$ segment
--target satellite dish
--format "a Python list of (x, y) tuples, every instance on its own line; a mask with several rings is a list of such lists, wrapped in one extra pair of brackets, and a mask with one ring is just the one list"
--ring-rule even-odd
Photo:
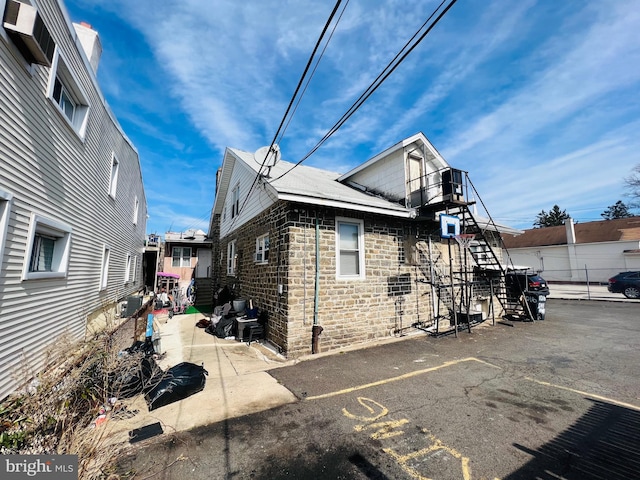
[(278, 144), (273, 144), (273, 146), (265, 146), (258, 149), (254, 154), (254, 159), (259, 165), (271, 168), (280, 160), (281, 156), (280, 150)]

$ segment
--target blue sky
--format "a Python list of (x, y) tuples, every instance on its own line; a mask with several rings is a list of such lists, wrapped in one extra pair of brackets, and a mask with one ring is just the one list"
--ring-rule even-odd
[[(531, 228), (537, 214), (557, 204), (579, 222), (601, 220), (600, 213), (625, 196), (624, 180), (640, 160), (640, 0), (459, 0), (433, 30), (350, 120), (304, 164), (344, 173), (384, 149), (421, 130), (452, 166), (467, 171), (494, 220), (519, 228)], [(227, 146), (251, 152), (271, 142), (300, 76), (334, 3), (302, 0), (185, 0), (181, 1), (67, 0), (66, 5), (73, 22), (87, 21), (99, 32), (104, 51), (97, 76), (108, 102), (140, 154), (149, 213), (147, 232), (154, 233), (200, 228), (206, 231), (215, 192), (215, 175)], [(283, 160), (295, 162), (304, 156), (351, 105), (441, 2), (430, 0), (350, 0), (303, 99), (280, 142)]]

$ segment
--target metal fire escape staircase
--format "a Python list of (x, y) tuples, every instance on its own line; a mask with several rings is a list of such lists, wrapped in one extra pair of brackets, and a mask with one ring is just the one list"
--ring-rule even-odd
[[(502, 314), (501, 324), (513, 320), (533, 321), (534, 317), (530, 309), (523, 291), (513, 291), (508, 288), (506, 281), (507, 271), (513, 264), (499, 234), (499, 230), (468, 176), (467, 172), (451, 169), (455, 174), (443, 175), (442, 200), (431, 204), (425, 204), (420, 208), (421, 212), (439, 212), (460, 218), (460, 234), (473, 234), (474, 238), (467, 252), (461, 248), (458, 262), (454, 261), (454, 257), (451, 238), (447, 240), (449, 252), (449, 269), (440, 262), (441, 268), (431, 258), (429, 267), (431, 282), (438, 297), (438, 308), (435, 314), (437, 320), (441, 318), (440, 305), (445, 305), (455, 333), (462, 327), (470, 330), (471, 326), (479, 322), (476, 313), (471, 310), (471, 301), (479, 291), (484, 291), (489, 299), (489, 308), (494, 322), (497, 311)], [(488, 221), (479, 224), (470, 208), (477, 201), (467, 201), (468, 198), (476, 198), (487, 213)], [(505, 257), (503, 262), (495, 249), (501, 249)], [(446, 185), (453, 180), (456, 185)], [(440, 333), (436, 321), (436, 333)], [(496, 307), (495, 300), (501, 308)]]

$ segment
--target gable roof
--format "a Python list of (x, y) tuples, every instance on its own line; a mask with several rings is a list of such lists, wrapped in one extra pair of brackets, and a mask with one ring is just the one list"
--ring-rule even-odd
[[(620, 219), (606, 220), (573, 224), (577, 244), (623, 241), (640, 241), (640, 216)], [(504, 243), (507, 248), (520, 248), (542, 246), (563, 245), (567, 244), (567, 226), (561, 226), (549, 227), (525, 230), (523, 234), (516, 237), (508, 236), (503, 236)]]
[(396, 151), (403, 149), (417, 142), (422, 144), (434, 157), (432, 160), (436, 169), (443, 169), (449, 167), (448, 163), (444, 159), (423, 133), (420, 132), (397, 143), (346, 173), (339, 176), (338, 180), (342, 181), (346, 180), (361, 171), (371, 166), (380, 160), (385, 158)]
[[(356, 189), (339, 182), (340, 174), (318, 168), (302, 165), (293, 168), (295, 164), (285, 161), (280, 161), (270, 169), (268, 177), (263, 177), (264, 183), (270, 187), (280, 200), (293, 201), (310, 204), (329, 206), (354, 210), (385, 214), (405, 218), (411, 218), (415, 217), (415, 211), (400, 204)], [(261, 166), (253, 159), (255, 154), (232, 148), (228, 148), (225, 154), (225, 162), (229, 153), (234, 157), (233, 162), (241, 161), (257, 173)], [(223, 172), (223, 178), (222, 182), (226, 177)]]

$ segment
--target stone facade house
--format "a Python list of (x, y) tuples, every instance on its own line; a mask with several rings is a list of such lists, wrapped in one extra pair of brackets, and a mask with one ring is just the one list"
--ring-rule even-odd
[[(217, 176), (217, 186), (209, 233), (213, 241), (213, 275), (218, 284), (228, 286), (237, 295), (268, 312), (267, 339), (288, 356), (295, 357), (318, 349), (329, 350), (400, 334), (415, 328), (435, 330), (450, 325), (451, 311), (467, 307), (486, 319), (490, 312), (486, 288), (461, 288), (461, 281), (469, 287), (479, 261), (488, 263), (487, 251), (499, 240), (498, 230), (511, 231), (507, 228), (484, 224), (471, 211), (465, 173), (451, 168), (423, 134), (419, 133), (400, 142), (344, 175), (302, 165), (296, 167), (272, 154), (261, 169), (263, 148), (255, 154), (228, 148)], [(474, 253), (460, 249), (453, 236), (474, 228), (478, 231)]]

